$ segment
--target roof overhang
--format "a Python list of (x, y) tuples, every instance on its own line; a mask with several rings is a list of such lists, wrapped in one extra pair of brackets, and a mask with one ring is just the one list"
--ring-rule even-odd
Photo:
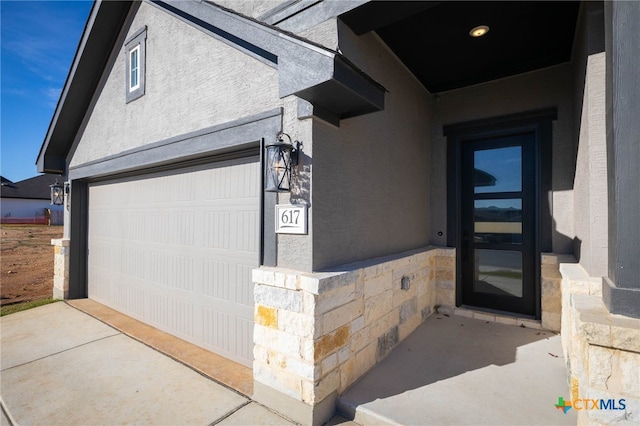
[[(371, 1), (340, 15), (341, 19), (358, 35), (374, 31), (432, 94), (478, 84), (570, 61), (580, 1)], [(471, 37), (470, 30), (481, 25), (488, 26), (490, 31), (480, 37)]]
[[(280, 97), (295, 95), (306, 100), (323, 111), (339, 119), (361, 115), (383, 109), (385, 89), (337, 52), (294, 35), (207, 2), (178, 0), (160, 1), (153, 0), (154, 4), (176, 17), (245, 52), (258, 57), (278, 70), (279, 88)], [(55, 112), (37, 159), (37, 170), (41, 172), (66, 174), (67, 157), (92, 101), (115, 45), (132, 7), (138, 2), (126, 1), (113, 2), (100, 0), (94, 4)]]
[(36, 162), (38, 172), (61, 174), (66, 174), (66, 158), (101, 78), (110, 53), (133, 3), (132, 1), (101, 1), (94, 3), (78, 47), (71, 67)]

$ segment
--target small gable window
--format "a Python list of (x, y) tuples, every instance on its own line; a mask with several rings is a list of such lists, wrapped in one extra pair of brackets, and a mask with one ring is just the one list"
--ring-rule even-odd
[(144, 95), (145, 91), (145, 60), (147, 27), (146, 26), (135, 32), (125, 43), (126, 65), (126, 102), (128, 103)]
[(132, 49), (129, 56), (130, 62), (130, 68), (129, 72), (130, 76), (130, 80), (129, 91), (134, 91), (140, 87), (140, 80), (139, 76), (140, 72), (139, 61), (140, 51), (140, 47), (139, 45)]

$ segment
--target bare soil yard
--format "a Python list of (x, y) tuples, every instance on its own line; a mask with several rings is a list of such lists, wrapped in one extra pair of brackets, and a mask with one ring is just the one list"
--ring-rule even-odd
[(62, 226), (31, 225), (0, 225), (1, 246), (0, 261), (1, 266), (0, 285), (0, 306), (52, 297), (54, 266), (54, 248), (51, 244), (51, 239), (62, 237), (63, 231)]

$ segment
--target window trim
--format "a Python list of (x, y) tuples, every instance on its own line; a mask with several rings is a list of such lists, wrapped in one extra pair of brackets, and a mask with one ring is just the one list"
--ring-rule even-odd
[[(139, 98), (145, 94), (146, 78), (145, 79), (146, 69), (146, 49), (147, 27), (145, 26), (133, 34), (125, 43), (125, 80), (126, 103), (128, 103)], [(138, 50), (137, 61), (137, 85), (131, 87), (131, 79), (133, 71), (131, 60), (132, 54)]]
[[(140, 45), (137, 45), (129, 51), (130, 64), (128, 68), (129, 78), (129, 92), (132, 92), (139, 88), (140, 88)], [(131, 85), (134, 80), (134, 74), (135, 76), (135, 85)], [(133, 62), (133, 58), (135, 55), (135, 65)]]

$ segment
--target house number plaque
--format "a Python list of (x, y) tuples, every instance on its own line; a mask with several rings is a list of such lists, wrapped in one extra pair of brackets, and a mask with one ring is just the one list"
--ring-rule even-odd
[(276, 221), (275, 232), (282, 234), (307, 234), (307, 206), (302, 204), (298, 205), (275, 205)]

